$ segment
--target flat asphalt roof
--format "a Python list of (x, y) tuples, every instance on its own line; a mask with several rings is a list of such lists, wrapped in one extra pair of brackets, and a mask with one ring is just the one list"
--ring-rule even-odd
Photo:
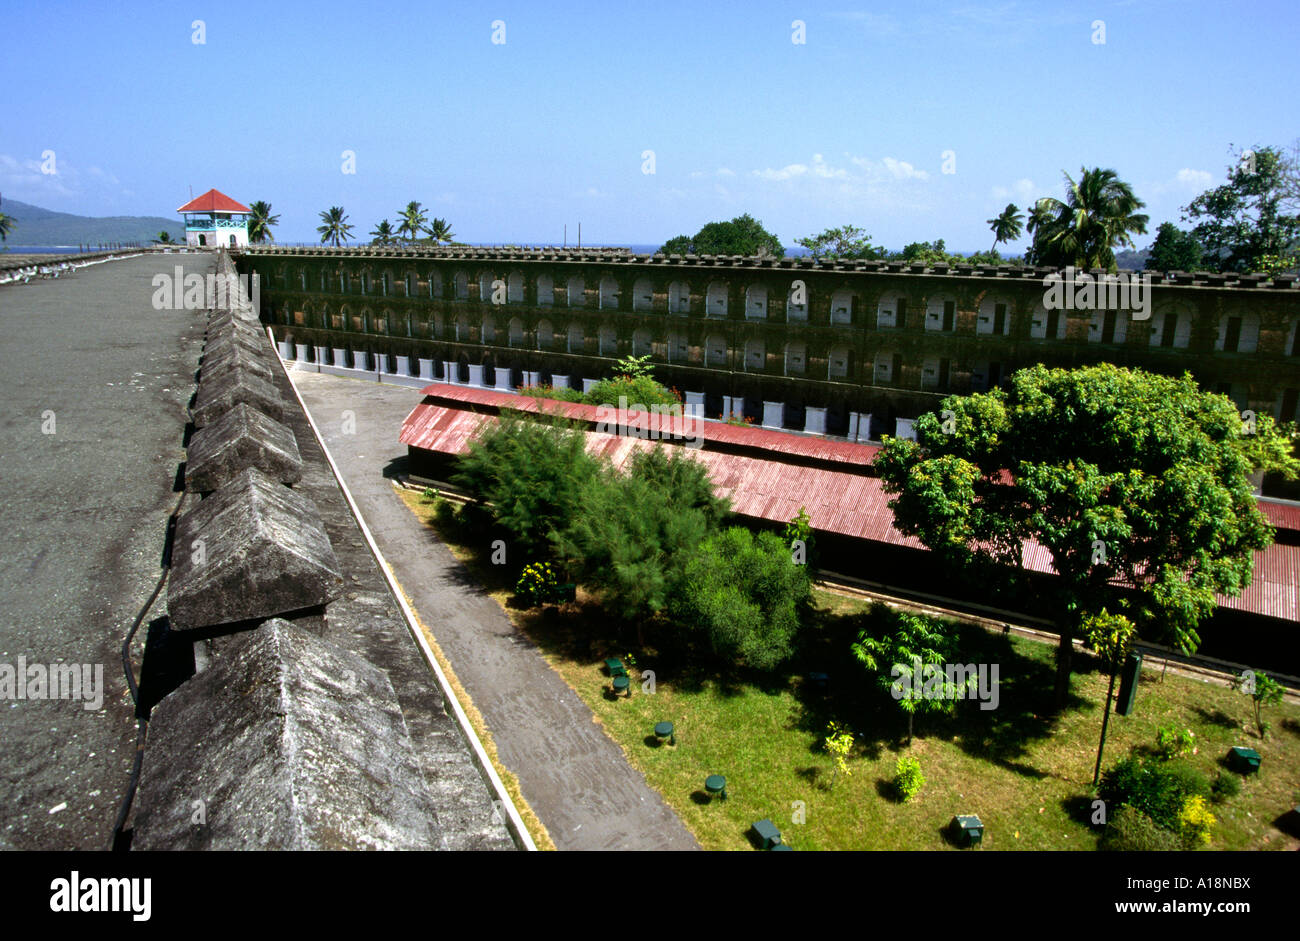
[[(20, 849), (107, 849), (118, 804), (127, 785), (135, 743), (134, 712), (120, 665), (120, 643), (160, 574), (167, 519), (178, 497), (173, 487), (183, 450), (187, 403), (193, 393), (204, 328), (204, 311), (154, 310), (152, 277), (182, 264), (186, 273), (214, 270), (210, 255), (157, 254), (94, 265), (58, 279), (0, 286), (0, 399), (7, 404), (0, 419), (0, 543), (0, 665), (65, 663), (103, 669), (103, 705), (96, 711), (70, 700), (0, 699), (0, 845)], [(134, 660), (138, 672), (147, 623), (139, 631)]]

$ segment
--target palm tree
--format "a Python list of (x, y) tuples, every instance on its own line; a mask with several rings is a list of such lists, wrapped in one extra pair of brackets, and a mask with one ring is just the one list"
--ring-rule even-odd
[(418, 201), (411, 201), (399, 214), (401, 221), (397, 229), (398, 234), (405, 234), (409, 240), (414, 240), (424, 228), (427, 218)]
[(7, 241), (7, 237), (14, 227), (16, 220), (11, 216), (4, 213), (0, 213), (0, 241)]
[(379, 223), (376, 227), (370, 234), (373, 238), (372, 244), (386, 245), (391, 244), (396, 240), (396, 235), (389, 221), (386, 219)]
[(449, 243), (454, 239), (454, 233), (451, 229), (449, 222), (444, 219), (435, 217), (432, 223), (428, 226), (427, 231), (434, 244)]
[(1036, 263), (1065, 267), (1115, 269), (1114, 246), (1135, 247), (1129, 233), (1145, 234), (1149, 216), (1135, 212), (1146, 204), (1135, 196), (1130, 185), (1120, 180), (1115, 170), (1095, 168), (1089, 170), (1081, 168), (1081, 177), (1077, 183), (1066, 173), (1067, 197), (1065, 202), (1050, 197), (1040, 200), (1034, 212), (1033, 227), (1035, 234), (1033, 251)]
[(250, 242), (257, 243), (275, 240), (270, 228), (279, 224), (279, 216), (271, 214), (271, 204), (260, 200), (251, 204), (248, 228)]
[(332, 207), (327, 211), (323, 211), (319, 214), (323, 224), (317, 227), (317, 231), (321, 234), (321, 242), (325, 243), (332, 240), (335, 247), (339, 247), (341, 241), (346, 241), (350, 239), (353, 227), (347, 223), (347, 217), (342, 207)]
[(996, 251), (997, 244), (1010, 241), (1019, 238), (1023, 231), (1023, 223), (1024, 219), (1016, 205), (1012, 203), (1007, 205), (1006, 209), (999, 215), (993, 219), (986, 220), (995, 235), (995, 240), (991, 249), (991, 253)]

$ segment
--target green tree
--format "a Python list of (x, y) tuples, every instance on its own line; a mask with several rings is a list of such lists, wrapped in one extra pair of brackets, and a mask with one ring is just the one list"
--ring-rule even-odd
[(1023, 231), (1024, 217), (1015, 204), (1011, 203), (1007, 205), (1003, 212), (993, 219), (986, 220), (994, 234), (995, 238), (990, 251), (996, 251), (997, 245), (1003, 242), (1009, 242), (1020, 237)]
[(657, 251), (661, 254), (675, 254), (684, 255), (693, 253), (693, 241), (691, 237), (686, 235), (681, 235), (670, 239)]
[(1082, 169), (1078, 183), (1066, 173), (1067, 199), (1063, 201), (1050, 197), (1040, 200), (1031, 214), (1031, 229), (1034, 233), (1033, 256), (1036, 264), (1117, 270), (1113, 248), (1119, 246), (1134, 248), (1130, 233), (1145, 234), (1148, 216), (1136, 211), (1146, 205), (1135, 196), (1130, 185), (1120, 180), (1114, 169)]
[(398, 213), (400, 221), (396, 231), (399, 236), (405, 236), (408, 240), (412, 241), (418, 237), (424, 229), (428, 217), (418, 201), (410, 201), (405, 208)]
[(1246, 671), (1239, 680), (1238, 689), (1252, 696), (1254, 716), (1261, 739), (1265, 737), (1270, 724), (1263, 719), (1262, 706), (1280, 703), (1285, 689), (1275, 680), (1263, 672), (1253, 671)]
[(787, 523), (783, 533), (783, 538), (791, 550), (792, 558), (799, 564), (805, 564), (812, 578), (816, 571), (816, 545), (815, 532), (811, 524), (811, 519), (805, 507), (801, 506), (798, 514)]
[(1146, 270), (1159, 272), (1200, 270), (1203, 263), (1204, 249), (1193, 235), (1180, 229), (1172, 223), (1166, 221), (1158, 227), (1156, 237), (1148, 251), (1148, 256), (1144, 266)]
[(708, 537), (690, 557), (670, 601), (670, 614), (683, 627), (703, 632), (716, 655), (761, 670), (772, 670), (793, 655), (795, 642), (801, 623), (800, 616), (811, 590), (805, 567), (793, 564), (788, 548), (779, 535), (769, 532), (754, 533), (742, 527), (729, 527)]
[(815, 236), (797, 239), (797, 244), (807, 249), (813, 258), (878, 259), (885, 257), (885, 250), (871, 243), (871, 236), (859, 227), (847, 224), (839, 227), (830, 228)]
[(0, 241), (7, 241), (8, 236), (15, 227), (16, 221), (14, 217), (4, 213), (0, 213)]
[[(1106, 604), (1119, 609), (1119, 595), (1132, 594), (1129, 614), (1142, 632), (1194, 652), (1199, 643), (1196, 625), (1216, 609), (1216, 594), (1236, 596), (1251, 582), (1254, 551), (1270, 545), (1273, 532), (1257, 508), (1249, 479), (1258, 455), (1282, 450), (1242, 434), (1242, 418), (1228, 397), (1200, 391), (1190, 375), (1175, 379), (1105, 364), (1073, 371), (1037, 366), (1014, 373), (1006, 389), (943, 401), (947, 421), (932, 413), (916, 420), (916, 442), (890, 438), (875, 460), (900, 532), (915, 536), (949, 565), (981, 578), (987, 584), (1017, 582), (1025, 540), (1034, 539), (1050, 553), (1057, 576), (1052, 582), (1061, 636), (1056, 692), (1058, 705), (1064, 705), (1069, 690), (1071, 641), (1084, 614)], [(1260, 422), (1256, 436), (1278, 435), (1277, 429)]]
[(778, 237), (763, 228), (760, 222), (747, 213), (724, 222), (711, 222), (702, 227), (689, 242), (683, 242), (684, 236), (680, 236), (670, 241), (660, 248), (660, 253), (672, 254), (768, 256), (783, 257), (784, 249)]
[[(851, 648), (854, 655), (875, 678), (876, 684), (896, 701), (908, 720), (907, 744), (912, 744), (915, 717), (916, 712), (937, 714), (950, 711), (959, 694), (955, 684), (942, 669), (952, 653), (954, 639), (946, 632), (944, 623), (935, 618), (877, 608), (874, 612), (876, 627), (863, 629)], [(919, 674), (926, 681), (919, 683), (915, 680)]]
[(332, 207), (328, 210), (320, 213), (322, 225), (317, 227), (317, 231), (321, 236), (321, 243), (332, 242), (335, 247), (339, 247), (342, 242), (350, 239), (353, 227), (347, 223), (347, 217), (342, 207)]
[(608, 467), (588, 480), (579, 495), (580, 509), (553, 541), (560, 557), (571, 562), (580, 582), (597, 590), (608, 609), (637, 625), (639, 635), (645, 621), (665, 610), (693, 550), (708, 538), (725, 506), (714, 497), (704, 466), (675, 449), (655, 448), (634, 454), (625, 474)]
[(1296, 193), (1300, 187), (1300, 169), (1292, 158), (1278, 148), (1267, 147), (1234, 153), (1234, 163), (1228, 167), (1227, 182), (1196, 197), (1183, 211), (1183, 220), (1195, 223), (1192, 233), (1205, 250), (1205, 262), (1225, 271), (1244, 272), (1255, 270), (1264, 255), (1287, 256), (1295, 249), (1300, 238), (1300, 217), (1296, 210)]
[(388, 219), (383, 219), (370, 234), (373, 237), (371, 245), (388, 245), (394, 243), (397, 239), (396, 234)]
[(1127, 618), (1120, 614), (1111, 615), (1103, 608), (1099, 614), (1084, 618), (1081, 626), (1084, 639), (1106, 666), (1109, 680), (1104, 709), (1104, 714), (1094, 774), (1093, 786), (1098, 786), (1109, 717), (1111, 710), (1116, 675), (1128, 655), (1136, 626)]
[(161, 230), (155, 240), (157, 243), (167, 245), (173, 244), (172, 235), (166, 230)]
[(259, 200), (251, 204), (248, 225), (248, 231), (250, 242), (259, 243), (275, 241), (271, 228), (279, 224), (279, 216), (271, 213), (271, 205), (267, 202)]
[(436, 244), (450, 243), (455, 237), (449, 222), (441, 218), (435, 217), (426, 230), (431, 240)]
[(520, 558), (537, 558), (550, 551), (552, 535), (568, 526), (578, 513), (586, 484), (596, 476), (602, 464), (586, 453), (584, 433), (545, 416), (538, 419), (503, 410), (496, 421), (487, 425), (459, 460), (453, 482), (473, 496), (480, 505), (488, 505), (494, 520), (517, 540)]

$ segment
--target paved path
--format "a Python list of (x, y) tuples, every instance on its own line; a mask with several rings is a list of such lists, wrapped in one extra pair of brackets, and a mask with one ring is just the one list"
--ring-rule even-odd
[[(174, 482), (183, 447), (187, 403), (193, 393), (204, 324), (199, 312), (153, 309), (153, 274), (212, 270), (208, 255), (157, 255), (88, 266), (67, 277), (0, 286), (0, 496), (0, 665), (74, 663), (102, 671), (105, 696), (99, 709), (85, 709), (80, 701), (37, 699), (0, 700), (0, 846), (47, 850), (106, 849), (119, 802), (127, 785), (135, 744), (135, 723), (119, 659), (120, 642), (160, 574), (167, 519), (175, 503)], [(134, 653), (137, 671), (146, 630), (141, 628)]]
[(517, 776), (523, 794), (560, 850), (699, 849), (697, 841), (594, 720), (590, 710), (547, 663), (539, 651), (517, 631), (495, 601), (479, 589), (448, 549), (415, 518), (383, 475), (392, 461), (405, 457), (406, 449), (397, 440), (401, 422), (421, 397), (416, 389), (296, 370), (291, 374), (380, 548), (423, 621), (434, 634), (492, 734), (501, 762)]

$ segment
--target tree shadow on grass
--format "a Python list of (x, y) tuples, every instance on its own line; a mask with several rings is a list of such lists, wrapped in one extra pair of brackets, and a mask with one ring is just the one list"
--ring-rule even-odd
[(1227, 729), (1234, 729), (1239, 727), (1240, 723), (1225, 713), (1220, 709), (1216, 709), (1212, 712), (1199, 705), (1194, 705), (1193, 710), (1200, 719), (1202, 723)]
[[(956, 702), (950, 714), (917, 714), (914, 724), (915, 736), (953, 740), (968, 754), (989, 761), (1022, 776), (1041, 779), (1049, 773), (1018, 760), (1027, 755), (1033, 742), (1047, 738), (1059, 724), (1054, 701), (1055, 667), (1052, 658), (1037, 659), (1017, 653), (1008, 636), (973, 625), (956, 625), (958, 663), (988, 665), (989, 703), (993, 702), (991, 665), (998, 665), (996, 708), (981, 709), (982, 702), (967, 700)], [(897, 751), (906, 736), (907, 717), (854, 656), (851, 648), (860, 631), (878, 629), (888, 610), (878, 605), (869, 611), (843, 615), (821, 611), (816, 624), (807, 631), (795, 665), (805, 670), (831, 674), (826, 688), (804, 681), (791, 686), (801, 711), (791, 725), (815, 736), (809, 751), (819, 752), (830, 721), (849, 725), (858, 737), (859, 748), (874, 760), (887, 748)], [(1093, 704), (1071, 693), (1066, 709), (1079, 709)], [(1078, 667), (1088, 670), (1091, 658), (1076, 658)]]

